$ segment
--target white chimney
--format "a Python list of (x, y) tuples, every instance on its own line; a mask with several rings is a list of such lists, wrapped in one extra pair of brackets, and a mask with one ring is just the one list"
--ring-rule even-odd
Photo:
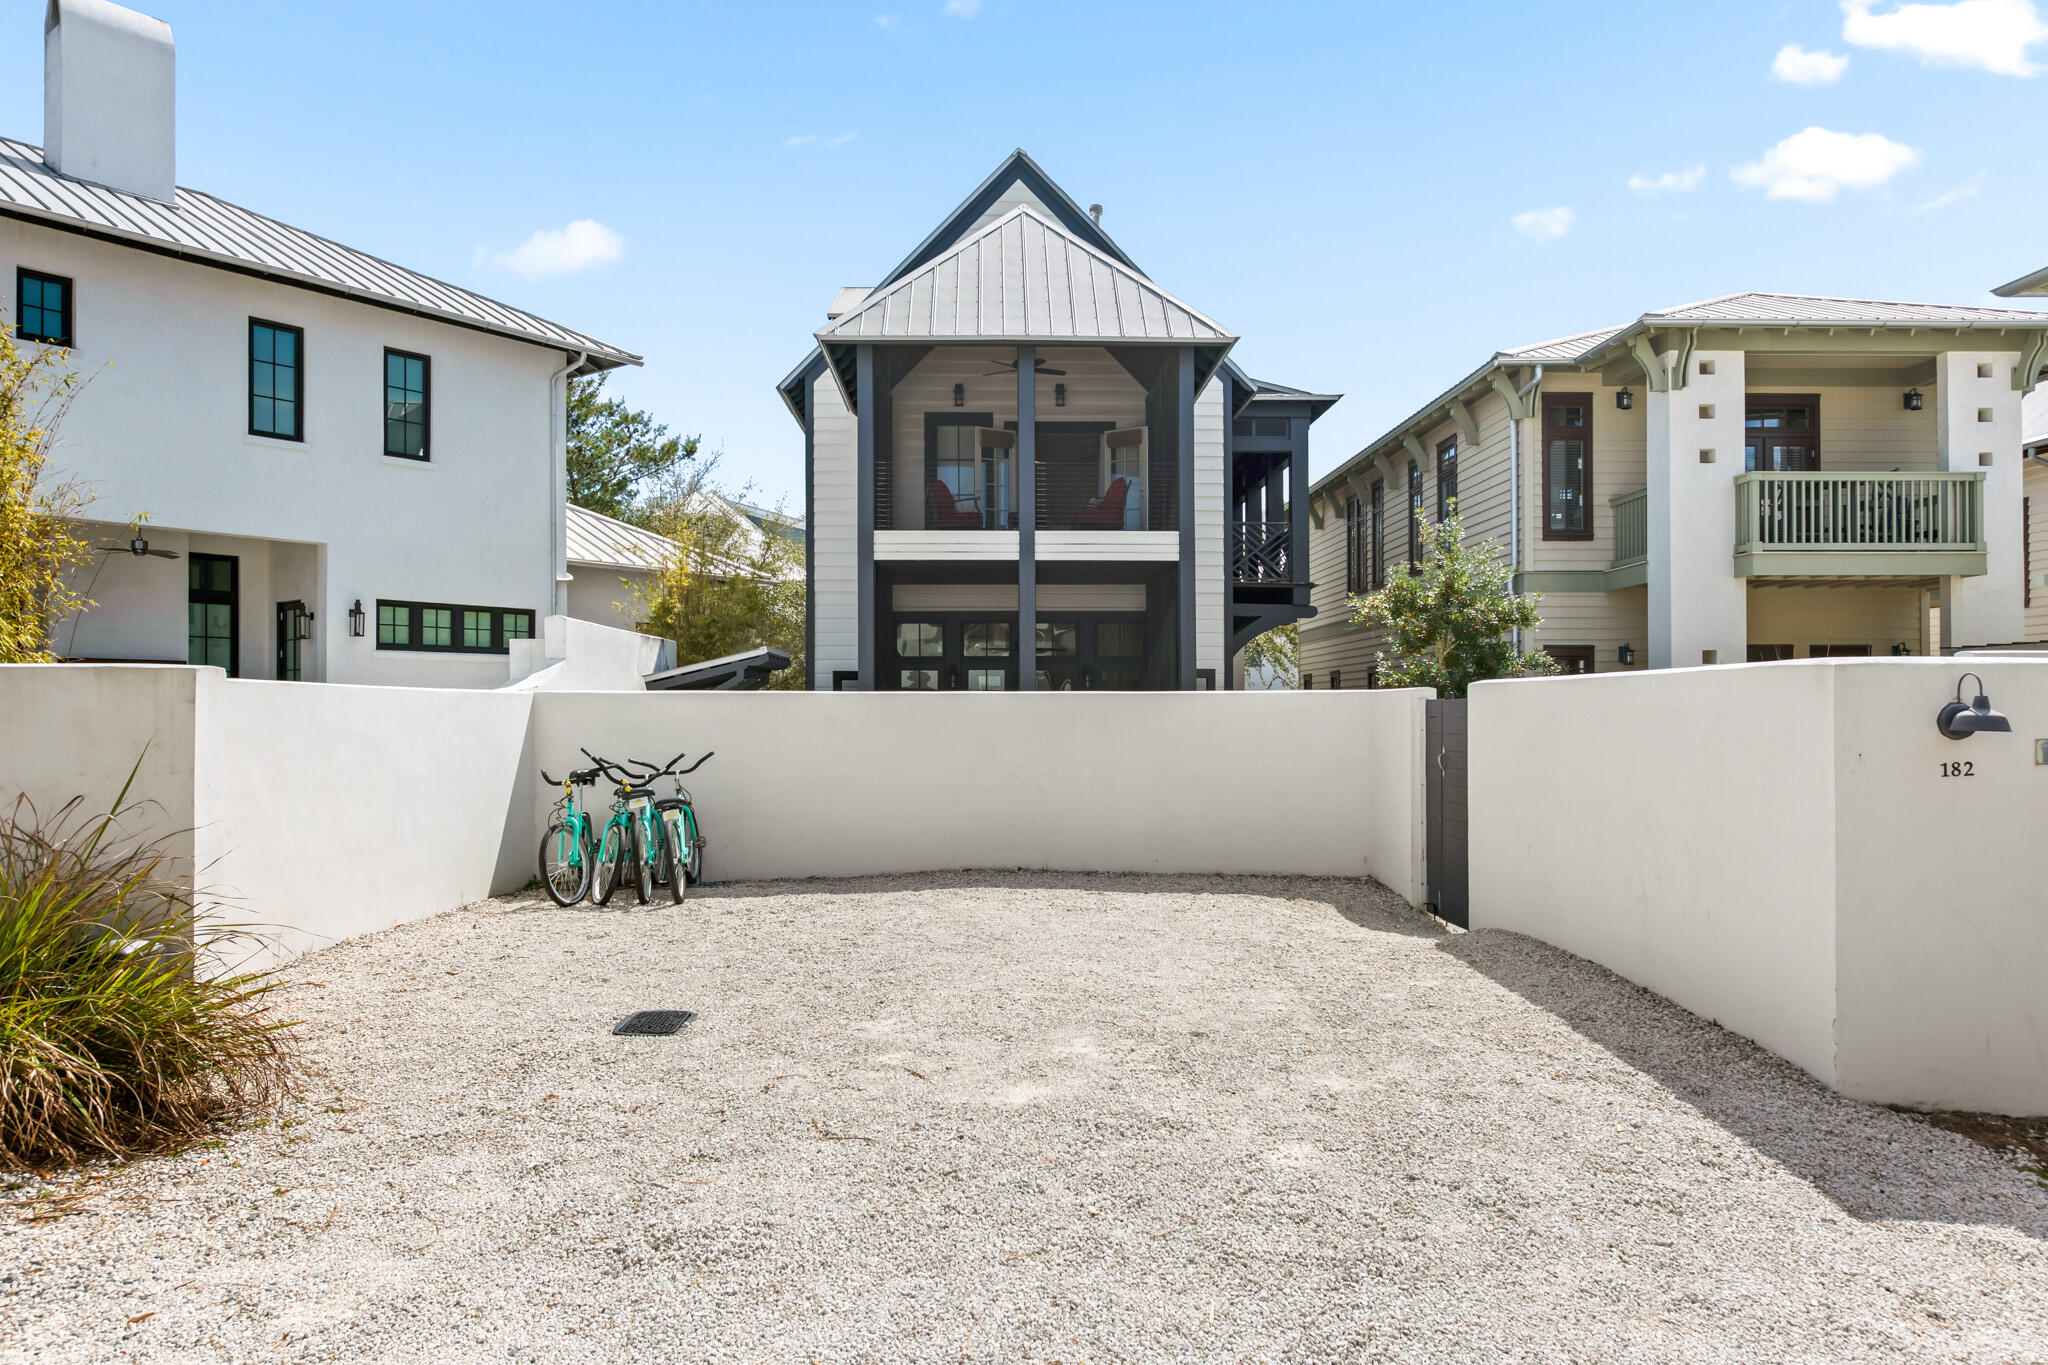
[(174, 202), (174, 43), (169, 24), (103, 0), (49, 0), (45, 26), (45, 162), (63, 175), (166, 202)]

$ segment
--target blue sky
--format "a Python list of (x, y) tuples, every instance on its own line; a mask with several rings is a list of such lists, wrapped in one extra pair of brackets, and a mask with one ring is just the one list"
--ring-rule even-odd
[[(635, 403), (726, 452), (726, 475), (801, 502), (801, 437), (774, 393), (839, 285), (873, 283), (1017, 144), (1086, 205), (1157, 282), (1243, 336), (1236, 354), (1253, 375), (1348, 396), (1316, 427), (1314, 470), (1326, 471), (1497, 348), (1621, 321), (1653, 308), (1742, 288), (1981, 303), (1992, 286), (2048, 263), (2048, 198), (2039, 115), (2048, 96), (2048, 26), (2032, 0), (1611, 5), (1129, 4), (1024, 0), (891, 0), (877, 4), (429, 4), (149, 0), (179, 40), (179, 181), (525, 307), (646, 355), (616, 386)], [(0, 80), (0, 132), (41, 140), (40, 0), (11, 0)]]

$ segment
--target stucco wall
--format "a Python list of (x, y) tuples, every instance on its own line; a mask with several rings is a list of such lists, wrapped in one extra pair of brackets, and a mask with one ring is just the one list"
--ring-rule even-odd
[[(2048, 1112), (2048, 916), (2042, 914), (2048, 855), (2037, 828), (2048, 801), (2048, 767), (2033, 763), (2033, 740), (2048, 733), (2048, 663), (1923, 659), (1809, 661), (1477, 685), (1470, 707), (1472, 924), (1524, 932), (1588, 958), (1758, 1042), (1857, 1099), (2028, 1114)], [(2016, 733), (1946, 741), (1932, 719), (1967, 667), (1979, 670)], [(1970, 762), (1969, 777), (1944, 777), (1942, 763)]]

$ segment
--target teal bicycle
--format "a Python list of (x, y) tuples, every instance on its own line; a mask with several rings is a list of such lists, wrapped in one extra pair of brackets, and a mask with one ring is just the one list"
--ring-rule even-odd
[(596, 770), (615, 782), (612, 809), (597, 840), (589, 891), (592, 904), (607, 905), (621, 884), (631, 878), (640, 904), (646, 904), (653, 896), (654, 853), (659, 831), (653, 805), (656, 793), (638, 775), (622, 765), (582, 750), (597, 765)]
[(560, 786), (564, 791), (551, 812), (551, 822), (540, 844), (539, 865), (541, 881), (556, 904), (568, 908), (582, 899), (589, 889), (594, 863), (594, 843), (589, 815), (580, 806), (577, 789), (593, 786), (600, 771), (596, 768), (571, 772), (559, 782), (543, 771), (541, 775), (549, 786)]

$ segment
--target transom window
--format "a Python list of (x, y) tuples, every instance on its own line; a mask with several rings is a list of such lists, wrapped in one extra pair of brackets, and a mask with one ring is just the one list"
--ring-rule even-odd
[(416, 459), (428, 459), (429, 399), (429, 358), (386, 348), (385, 353), (385, 455)]
[(381, 650), (423, 650), (440, 652), (507, 653), (510, 640), (533, 638), (534, 613), (525, 610), (380, 600), (377, 605), (377, 647)]
[(17, 334), (20, 339), (66, 347), (72, 346), (72, 280), (22, 268), (17, 268)]
[(250, 358), (249, 431), (254, 434), (296, 441), (303, 439), (302, 407), (303, 329), (251, 318), (250, 323)]
[(1796, 472), (1820, 469), (1818, 395), (1754, 394), (1746, 400), (1745, 429), (1745, 469), (1750, 472)]
[(1556, 394), (1543, 397), (1544, 540), (1591, 539), (1594, 533), (1590, 503), (1592, 484), (1592, 431), (1590, 394)]

